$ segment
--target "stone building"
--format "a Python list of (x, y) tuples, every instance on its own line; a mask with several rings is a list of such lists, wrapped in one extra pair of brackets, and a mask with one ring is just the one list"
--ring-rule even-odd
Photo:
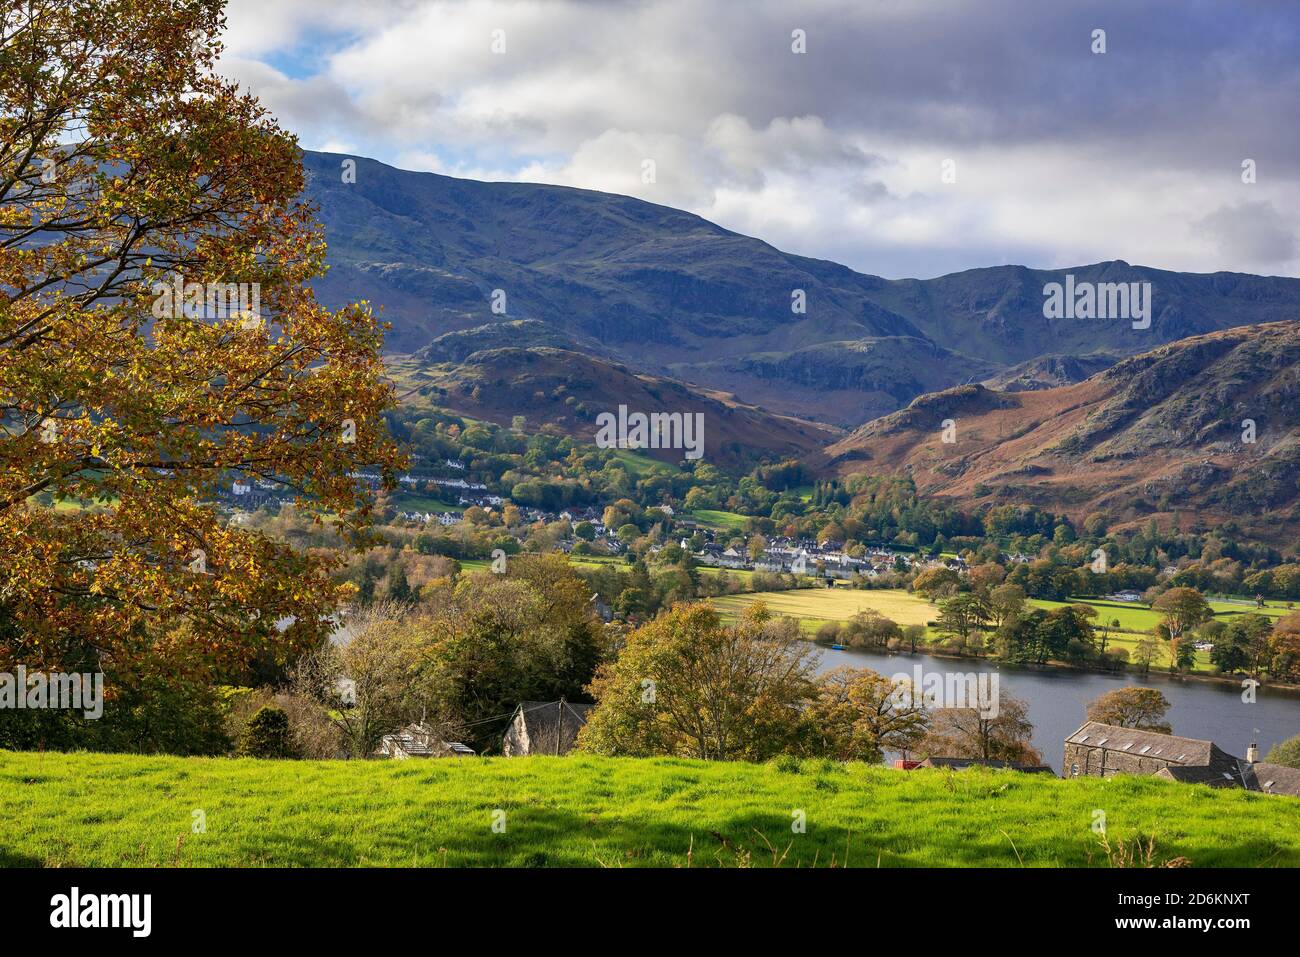
[[(1219, 749), (1213, 742), (1121, 727), (1089, 721), (1065, 739), (1063, 766), (1064, 776), (1110, 776), (1118, 773), (1153, 775), (1165, 769), (1198, 769), (1195, 773), (1201, 783), (1221, 782), (1221, 786), (1244, 786), (1240, 767), (1242, 760)], [(1180, 771), (1176, 770), (1172, 776), (1178, 777)]]
[(561, 700), (554, 702), (524, 702), (516, 709), (503, 738), (502, 751), (505, 756), (548, 755), (565, 755), (573, 748), (579, 731), (585, 724), (592, 705), (571, 703)]
[(396, 733), (384, 735), (376, 755), (396, 759), (448, 757), (454, 758), (475, 756), (475, 751), (462, 743), (445, 740), (431, 727), (421, 722), (412, 724)]

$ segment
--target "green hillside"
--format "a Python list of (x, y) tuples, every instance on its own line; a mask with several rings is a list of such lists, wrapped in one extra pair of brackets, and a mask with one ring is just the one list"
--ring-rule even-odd
[[(1151, 778), (1065, 780), (1010, 772), (897, 771), (858, 764), (786, 760), (767, 765), (583, 757), (382, 762), (293, 762), (116, 755), (0, 752), (0, 863), (12, 866), (772, 866), (1048, 866), (1106, 866), (1111, 862), (1092, 828), (1096, 810), (1105, 811), (1110, 845), (1153, 837), (1156, 863), (1183, 856), (1194, 866), (1300, 866), (1300, 801), (1170, 783)], [(791, 830), (798, 811), (805, 817), (804, 834)]]

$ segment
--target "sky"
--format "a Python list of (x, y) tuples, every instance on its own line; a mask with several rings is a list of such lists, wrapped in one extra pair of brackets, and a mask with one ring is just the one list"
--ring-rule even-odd
[(400, 168), (477, 179), (552, 183), (625, 194), (686, 210), (790, 252), (832, 260), (886, 278), (931, 277), (964, 269), (1012, 263), (1054, 269), (1112, 259), (1174, 270), (1300, 276), (1300, 4), (1270, 0), (1148, 0), (644, 0), (230, 0), (220, 71), (256, 94), (305, 148), (370, 157)]

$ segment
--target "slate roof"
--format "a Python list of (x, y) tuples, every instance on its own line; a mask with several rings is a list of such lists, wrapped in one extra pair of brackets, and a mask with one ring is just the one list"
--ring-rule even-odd
[(1161, 759), (1175, 765), (1210, 767), (1218, 771), (1232, 771), (1240, 760), (1218, 748), (1213, 742), (1122, 727), (1089, 721), (1065, 739), (1066, 743), (1092, 747), (1139, 756)]
[(1293, 796), (1300, 796), (1300, 770), (1267, 762), (1258, 762), (1252, 765), (1244, 765), (1245, 786), (1250, 790), (1274, 794), (1283, 794)]
[(562, 701), (548, 702), (526, 701), (518, 707), (514, 720), (523, 719), (531, 753), (541, 755), (566, 753), (573, 747), (579, 731), (585, 724), (592, 705)]

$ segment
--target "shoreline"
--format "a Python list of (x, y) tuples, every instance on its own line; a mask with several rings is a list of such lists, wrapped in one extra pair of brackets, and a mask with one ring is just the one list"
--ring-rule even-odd
[[(1144, 673), (1128, 667), (1118, 670), (1082, 666), (1066, 662), (1052, 661), (1044, 663), (1006, 663), (995, 657), (957, 654), (919, 647), (915, 652), (882, 648), (862, 648), (850, 646), (842, 646), (844, 651), (896, 656), (914, 657), (919, 655), (956, 661), (971, 661), (984, 662), (1001, 669), (1045, 672), (1050, 671), (1061, 671), (1088, 674), (1158, 678), (1171, 681), (1194, 680), (1212, 684), (1229, 685), (1239, 688), (1248, 677), (1188, 672), (1182, 673), (1151, 669)], [(1259, 681), (1259, 688), (1300, 694), (1300, 684)], [(828, 651), (835, 650), (829, 645), (809, 637), (808, 642), (821, 650)]]

